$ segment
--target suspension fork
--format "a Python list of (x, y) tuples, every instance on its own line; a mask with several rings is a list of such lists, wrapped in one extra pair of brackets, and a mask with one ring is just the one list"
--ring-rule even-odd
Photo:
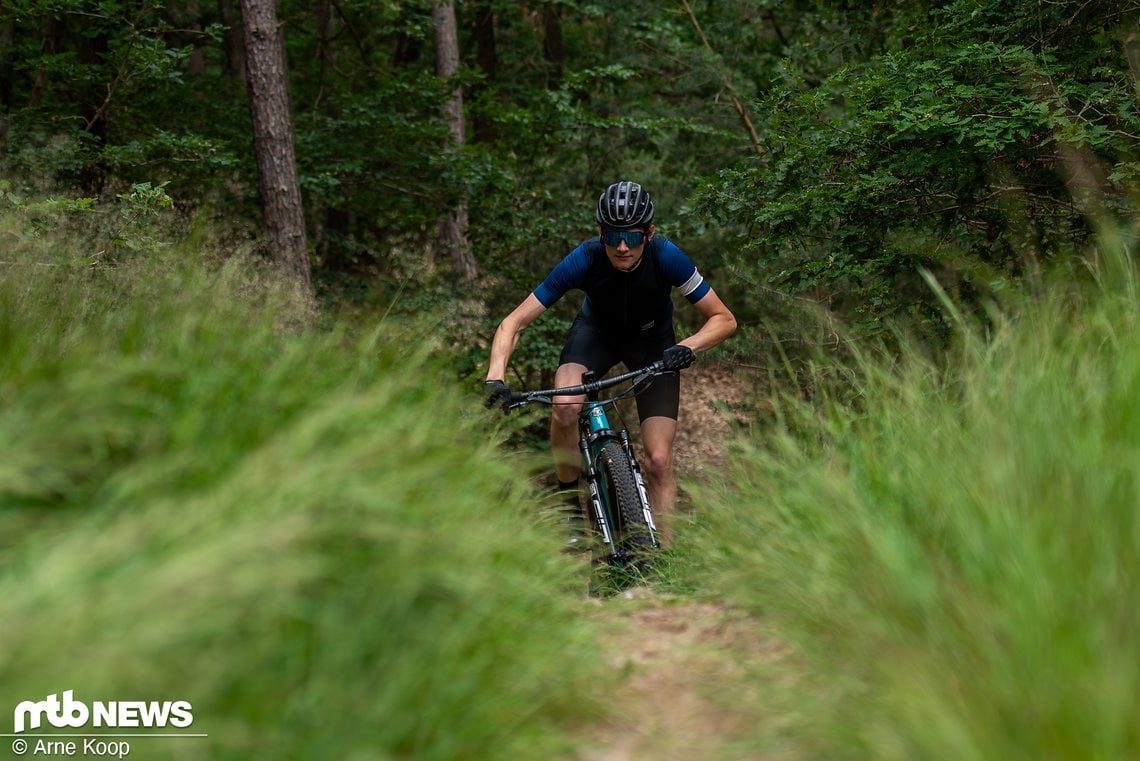
[(628, 433), (623, 427), (619, 434), (621, 444), (627, 455), (628, 460), (636, 486), (646, 524), (649, 528), (652, 541), (654, 547), (660, 546), (644, 479)]
[(589, 490), (589, 501), (597, 526), (602, 534), (603, 540), (610, 548), (614, 546), (613, 537), (607, 519), (607, 512), (602, 502), (601, 492), (599, 486), (600, 480), (595, 461), (591, 454), (586, 430), (582, 430), (579, 441), (579, 446), (585, 466), (587, 483)]
[[(602, 535), (604, 542), (612, 548), (616, 547), (614, 540), (613, 529), (610, 525), (608, 512), (602, 498), (601, 480), (595, 460), (590, 450), (591, 435), (610, 428), (603, 404), (598, 404), (598, 392), (587, 393), (587, 402), (579, 416), (579, 446), (585, 467), (586, 477), (589, 490), (589, 502), (598, 528)], [(594, 371), (588, 370), (582, 374), (582, 384), (593, 382), (597, 376)]]

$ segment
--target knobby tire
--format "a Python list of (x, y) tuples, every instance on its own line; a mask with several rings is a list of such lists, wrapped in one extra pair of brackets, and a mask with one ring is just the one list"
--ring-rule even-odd
[(605, 488), (610, 496), (614, 515), (609, 517), (618, 525), (612, 527), (615, 547), (624, 560), (634, 565), (640, 565), (652, 547), (651, 532), (647, 524), (627, 453), (619, 442), (613, 441), (604, 445), (598, 455), (597, 462)]

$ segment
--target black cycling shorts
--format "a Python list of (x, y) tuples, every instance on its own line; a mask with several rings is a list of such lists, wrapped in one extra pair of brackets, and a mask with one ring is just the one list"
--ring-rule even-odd
[[(636, 370), (661, 359), (664, 350), (676, 344), (674, 328), (671, 323), (652, 333), (622, 338), (599, 328), (580, 313), (571, 324), (558, 364), (578, 363), (596, 372), (600, 379), (620, 361), (630, 370)], [(678, 373), (668, 373), (652, 379), (648, 386), (635, 395), (639, 420), (657, 416), (678, 419), (680, 380)]]

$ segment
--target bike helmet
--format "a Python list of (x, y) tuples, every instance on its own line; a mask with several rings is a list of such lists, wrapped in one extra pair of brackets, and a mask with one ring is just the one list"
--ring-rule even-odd
[(609, 186), (599, 199), (596, 214), (597, 221), (603, 228), (624, 229), (647, 226), (653, 221), (654, 209), (649, 193), (639, 184), (631, 181), (619, 181)]

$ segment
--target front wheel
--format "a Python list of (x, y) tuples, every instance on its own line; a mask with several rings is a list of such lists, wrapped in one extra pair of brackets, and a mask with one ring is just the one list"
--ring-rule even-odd
[(608, 509), (607, 521), (610, 525), (613, 538), (612, 557), (621, 564), (642, 567), (647, 564), (648, 556), (654, 545), (651, 531), (627, 454), (619, 442), (611, 441), (602, 447), (597, 458), (601, 496)]

